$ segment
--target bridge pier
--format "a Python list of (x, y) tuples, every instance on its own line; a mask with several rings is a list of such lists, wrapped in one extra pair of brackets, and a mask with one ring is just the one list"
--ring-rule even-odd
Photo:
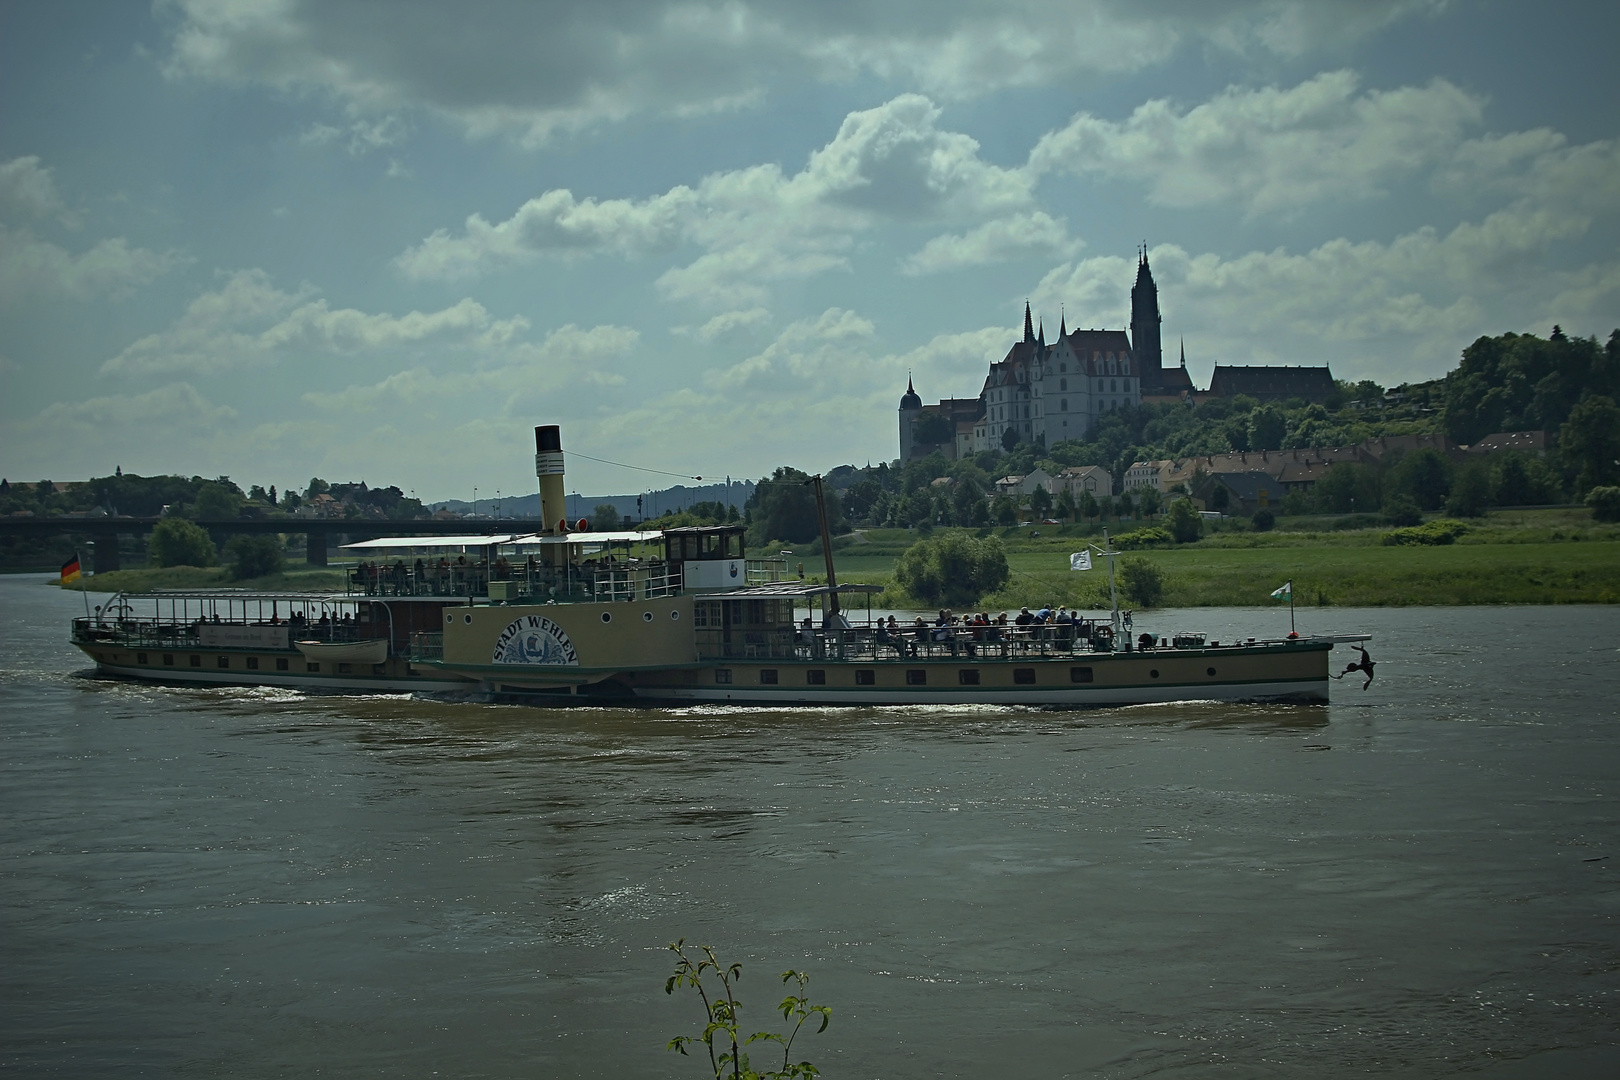
[(93, 535), (93, 573), (98, 575), (107, 572), (116, 571), (121, 568), (118, 537), (116, 533), (109, 534), (99, 533)]
[(306, 533), (306, 561), (308, 565), (317, 566), (328, 566), (327, 553), (327, 533), (323, 530), (310, 529)]

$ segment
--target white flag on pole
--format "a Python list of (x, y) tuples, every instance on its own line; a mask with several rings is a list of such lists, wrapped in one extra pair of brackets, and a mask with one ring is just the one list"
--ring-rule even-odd
[(1071, 554), (1071, 571), (1088, 571), (1092, 569), (1091, 558), (1091, 554), (1089, 550), (1083, 551)]
[(1291, 588), (1292, 584), (1291, 580), (1281, 587), (1274, 591), (1270, 594), (1273, 598), (1281, 600), (1287, 600), (1291, 599)]

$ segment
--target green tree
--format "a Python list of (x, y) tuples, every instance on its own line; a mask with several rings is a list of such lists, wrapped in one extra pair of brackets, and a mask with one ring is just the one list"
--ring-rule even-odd
[(331, 488), (330, 484), (321, 478), (313, 477), (310, 481), (304, 493), (304, 499), (312, 499), (317, 495), (329, 493)]
[(1248, 428), (1249, 436), (1249, 449), (1260, 451), (1280, 449), (1287, 432), (1287, 419), (1282, 412), (1273, 405), (1269, 404), (1256, 409), (1250, 416)]
[(1201, 533), (1202, 520), (1192, 502), (1187, 499), (1179, 499), (1171, 504), (1166, 519), (1166, 526), (1177, 543), (1187, 543), (1196, 541)]
[(1146, 486), (1137, 489), (1137, 497), (1140, 510), (1144, 516), (1150, 517), (1158, 513), (1162, 506), (1162, 496), (1157, 487)]
[(1403, 527), (1420, 525), (1422, 521), (1422, 510), (1410, 495), (1402, 494), (1394, 494), (1384, 501), (1381, 518), (1387, 524)]
[(1224, 512), (1230, 504), (1230, 493), (1225, 484), (1217, 481), (1210, 492), (1209, 506), (1213, 511)]
[(1101, 512), (1100, 505), (1090, 491), (1082, 491), (1079, 503), (1079, 514), (1086, 519), (1097, 519)]
[(243, 498), (240, 493), (219, 482), (208, 482), (201, 485), (191, 509), (192, 517), (202, 520), (225, 520), (234, 519), (239, 516), (243, 503)]
[(1028, 499), (1034, 516), (1038, 520), (1045, 518), (1052, 505), (1052, 497), (1045, 487), (1037, 486)]
[(1267, 508), (1259, 508), (1253, 515), (1251, 521), (1256, 532), (1269, 532), (1275, 527), (1275, 515)]
[(224, 551), (229, 567), (229, 577), (236, 580), (257, 578), (280, 573), (284, 566), (284, 552), (280, 537), (275, 535), (238, 535), (226, 543)]
[(1162, 574), (1154, 564), (1139, 556), (1125, 556), (1120, 559), (1120, 587), (1128, 600), (1139, 607), (1157, 607), (1162, 601), (1164, 590)]
[(1576, 488), (1579, 493), (1595, 486), (1613, 486), (1620, 483), (1620, 409), (1612, 398), (1596, 394), (1583, 400), (1571, 410), (1559, 433), (1559, 447), (1566, 464), (1574, 471)]
[(1600, 486), (1591, 488), (1587, 493), (1585, 503), (1591, 510), (1595, 521), (1607, 523), (1620, 522), (1620, 487), (1612, 486)]
[(1490, 502), (1490, 472), (1488, 464), (1482, 461), (1475, 461), (1469, 463), (1457, 472), (1452, 485), (1450, 494), (1445, 504), (1446, 513), (1460, 517), (1481, 517)]
[(1013, 426), (1008, 426), (1004, 431), (1000, 441), (1004, 450), (1010, 453), (1020, 440), (1016, 430)]
[[(769, 540), (781, 540), (793, 543), (806, 543), (819, 537), (820, 531), (815, 495), (808, 474), (788, 466), (775, 469), (771, 478), (758, 483), (748, 505), (752, 513), (750, 542), (759, 547)], [(834, 535), (847, 530), (847, 522), (843, 520), (840, 502), (835, 492), (828, 489), (825, 493), (826, 511), (830, 530)]]
[(1004, 585), (1010, 576), (1004, 547), (998, 537), (975, 538), (957, 529), (929, 539), (920, 540), (903, 554), (896, 565), (896, 581), (913, 596), (929, 605), (966, 606)]
[(1429, 447), (1422, 447), (1401, 458), (1391, 469), (1389, 475), (1389, 489), (1391, 493), (1410, 495), (1426, 512), (1440, 509), (1451, 489), (1452, 469), (1449, 461), (1437, 451)]
[(204, 567), (213, 565), (216, 558), (216, 547), (204, 528), (186, 520), (171, 517), (163, 519), (155, 525), (148, 539), (148, 554), (150, 561), (159, 567), (186, 565)]
[(1018, 506), (1015, 500), (1005, 494), (996, 496), (990, 506), (990, 516), (998, 525), (1009, 526), (1016, 524), (1018, 519)]
[(591, 519), (592, 530), (605, 532), (619, 529), (622, 522), (622, 518), (614, 504), (605, 503), (595, 506)]
[(1071, 491), (1065, 486), (1058, 494), (1055, 505), (1055, 509), (1058, 516), (1065, 521), (1073, 521), (1077, 513), (1077, 506)]

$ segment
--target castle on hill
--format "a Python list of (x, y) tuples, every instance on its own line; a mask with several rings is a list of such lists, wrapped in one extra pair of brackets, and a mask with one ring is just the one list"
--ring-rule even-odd
[(1064, 317), (1054, 342), (1047, 344), (1043, 325), (1037, 328), (1027, 301), (1022, 339), (1014, 343), (1002, 361), (991, 364), (979, 396), (972, 398), (947, 398), (925, 406), (911, 379), (899, 405), (900, 463), (938, 451), (957, 459), (990, 449), (1010, 449), (1021, 441), (1047, 445), (1068, 439), (1085, 439), (1103, 414), (1126, 406), (1246, 393), (1262, 401), (1301, 398), (1320, 402), (1335, 387), (1328, 367), (1244, 367), (1217, 364), (1209, 391), (1197, 392), (1187, 372), (1184, 347), (1179, 366), (1163, 367), (1158, 293), (1145, 248), (1139, 252), (1136, 281), (1131, 290), (1131, 330), (1068, 329)]

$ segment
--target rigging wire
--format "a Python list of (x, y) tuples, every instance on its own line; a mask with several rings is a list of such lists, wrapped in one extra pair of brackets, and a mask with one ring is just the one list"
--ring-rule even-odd
[(686, 474), (659, 469), (645, 467), (603, 459), (572, 450), (566, 452), (569, 456), (578, 457), (597, 462), (634, 470), (671, 476), (685, 479), (702, 480), (703, 476)]

